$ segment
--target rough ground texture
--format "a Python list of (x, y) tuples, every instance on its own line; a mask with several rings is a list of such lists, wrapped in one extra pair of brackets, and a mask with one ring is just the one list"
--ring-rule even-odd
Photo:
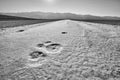
[[(0, 31), (0, 80), (120, 80), (120, 26), (115, 26), (103, 24), (98, 24), (86, 22), (81, 22), (66, 20), (62, 20), (64, 21), (59, 21), (50, 23), (43, 25), (33, 25), (32, 27), (26, 26), (28, 27), (7, 28)], [(60, 33), (64, 32), (67, 34), (62, 34)]]

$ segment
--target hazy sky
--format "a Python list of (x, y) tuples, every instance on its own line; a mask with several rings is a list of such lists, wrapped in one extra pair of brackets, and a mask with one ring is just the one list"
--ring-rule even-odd
[(67, 12), (81, 14), (89, 14), (103, 16), (120, 16), (120, 0), (0, 0), (0, 12), (27, 12), (36, 11), (53, 12), (60, 12), (62, 13)]

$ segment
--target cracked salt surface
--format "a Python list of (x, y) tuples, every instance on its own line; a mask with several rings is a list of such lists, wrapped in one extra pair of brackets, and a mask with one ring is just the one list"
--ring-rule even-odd
[[(59, 80), (69, 79), (70, 80), (80, 80), (78, 79), (85, 80), (115, 80), (119, 80), (120, 78), (120, 70), (119, 72), (120, 66), (120, 58), (119, 51), (120, 45), (119, 47), (120, 42), (119, 38), (120, 34), (119, 35), (120, 30), (119, 27), (115, 27), (111, 25), (96, 24), (92, 23), (85, 22), (81, 22), (69, 20), (63, 20), (61, 21), (53, 22), (42, 26), (36, 25), (31, 27), (27, 26), (27, 28), (21, 27), (23, 28), (5, 29), (2, 34), (2, 31), (0, 34), (0, 58), (0, 62), (2, 66), (0, 66), (0, 73), (0, 79), (6, 80), (6, 78), (14, 79), (16, 80), (20, 79), (20, 80), (29, 78), (34, 77), (35, 79), (42, 80), (46, 79)], [(19, 30), (26, 30), (22, 32), (15, 32)], [(67, 32), (67, 34), (61, 34), (61, 32)], [(26, 77), (21, 74), (26, 74), (27, 76)], [(32, 54), (33, 57), (30, 57), (30, 53)], [(8, 57), (10, 57), (11, 58), (9, 60)], [(2, 75), (4, 75), (4, 77), (1, 76)], [(8, 64), (5, 63), (10, 63)]]

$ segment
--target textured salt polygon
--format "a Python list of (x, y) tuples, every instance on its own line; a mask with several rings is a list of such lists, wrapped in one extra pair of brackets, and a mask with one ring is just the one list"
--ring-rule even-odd
[[(30, 28), (25, 29), (25, 31), (21, 33), (15, 32), (22, 29), (15, 28), (9, 30), (5, 30), (8, 31), (0, 36), (0, 57), (3, 56), (5, 57), (0, 59), (2, 59), (1, 63), (7, 63), (5, 64), (1, 64), (0, 69), (0, 79), (7, 80), (15, 80), (13, 79), (20, 80), (26, 79), (33, 80), (44, 80), (48, 79), (57, 80), (119, 80), (120, 78), (120, 47), (119, 34), (120, 30), (119, 27), (116, 27), (112, 25), (101, 24), (84, 22), (80, 22), (68, 20), (62, 20), (64, 21), (59, 21), (51, 23), (41, 26), (34, 26)], [(28, 55), (28, 54), (33, 51), (40, 51), (48, 55), (46, 56), (48, 57), (41, 57), (35, 60), (29, 60)], [(54, 44), (54, 43), (58, 44), (62, 46), (62, 50), (53, 54), (50, 53), (49, 52), (51, 51), (46, 49), (48, 48), (55, 48), (49, 45)], [(66, 32), (68, 33), (64, 35), (60, 33), (62, 32)], [(7, 60), (7, 57), (11, 57), (9, 58), (14, 60)], [(8, 61), (10, 61), (9, 65), (8, 63), (7, 65)]]

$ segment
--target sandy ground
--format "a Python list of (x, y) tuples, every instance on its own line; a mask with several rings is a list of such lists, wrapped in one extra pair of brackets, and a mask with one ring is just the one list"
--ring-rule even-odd
[[(0, 61), (1, 65), (5, 65), (9, 66), (12, 63), (17, 60), (23, 59), (26, 61), (23, 61), (25, 65), (24, 68), (38, 67), (50, 62), (63, 65), (65, 64), (69, 66), (68, 68), (73, 67), (77, 67), (81, 68), (89, 66), (89, 67), (94, 66), (96, 66), (104, 63), (105, 64), (109, 63), (109, 65), (112, 64), (119, 64), (119, 60), (120, 54), (119, 50), (120, 46), (118, 45), (120, 42), (119, 38), (119, 34), (120, 30), (119, 27), (112, 26), (112, 25), (92, 23), (86, 22), (80, 22), (68, 20), (63, 20), (61, 21), (54, 22), (43, 24), (37, 24), (29, 26), (24, 26), (13, 28), (6, 28), (5, 30), (1, 30), (0, 33)], [(29, 54), (33, 52), (36, 51), (45, 53), (48, 57), (40, 57), (36, 59), (30, 59), (30, 58)], [(108, 80), (106, 79), (100, 78), (98, 79), (94, 79), (97, 80)], [(112, 55), (117, 55), (117, 57), (115, 56), (109, 57)], [(63, 35), (62, 32), (67, 32)], [(43, 46), (39, 45), (39, 47), (38, 44), (43, 44)], [(87, 79), (89, 80), (93, 80), (92, 77), (91, 79)], [(77, 79), (70, 79), (73, 80), (79, 80)], [(46, 41), (52, 41), (47, 43)], [(114, 79), (110, 78), (108, 79), (112, 80)], [(117, 53), (115, 51), (118, 49)], [(109, 55), (111, 54), (109, 53), (115, 53), (113, 54)], [(57, 79), (52, 79), (55, 80), (59, 80)], [(84, 66), (80, 67), (80, 65)], [(10, 72), (8, 69), (8, 73)], [(44, 79), (39, 79), (42, 80)]]

